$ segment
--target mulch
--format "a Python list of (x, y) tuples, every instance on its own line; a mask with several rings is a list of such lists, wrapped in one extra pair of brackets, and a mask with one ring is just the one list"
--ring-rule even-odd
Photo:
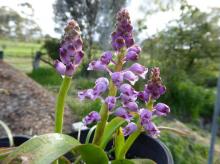
[[(10, 65), (0, 60), (0, 120), (4, 121), (9, 127), (14, 135), (29, 135), (31, 136), (36, 135), (53, 132), (54, 128), (54, 120), (55, 116), (54, 112), (55, 106), (55, 96), (30, 78), (26, 75), (18, 70), (14, 68)], [(74, 121), (73, 115), (70, 109), (66, 107), (65, 112), (64, 127), (64, 131), (68, 133), (71, 131), (71, 125)], [(5, 135), (0, 127), (0, 136)]]

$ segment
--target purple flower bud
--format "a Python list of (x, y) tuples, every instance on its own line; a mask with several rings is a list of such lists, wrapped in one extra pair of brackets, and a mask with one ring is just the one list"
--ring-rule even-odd
[(93, 61), (90, 63), (88, 68), (86, 69), (89, 70), (95, 70), (99, 71), (106, 70), (106, 68), (107, 68), (105, 64), (104, 64), (99, 60), (95, 61)]
[(61, 62), (58, 60), (56, 60), (54, 65), (56, 70), (59, 72), (57, 73), (61, 73), (59, 74), (64, 75), (66, 70), (66, 66)]
[(105, 102), (107, 106), (110, 111), (115, 107), (116, 103), (116, 97), (112, 96), (108, 96), (105, 100)]
[(148, 71), (148, 69), (138, 63), (134, 63), (129, 69), (131, 71), (135, 74), (143, 78), (144, 80), (146, 75), (146, 74)]
[(75, 61), (74, 59), (74, 64), (77, 65), (79, 65), (81, 62), (84, 55), (84, 52), (82, 51), (77, 51), (74, 57)]
[(121, 72), (115, 72), (111, 74), (111, 77), (114, 84), (118, 87), (123, 83), (123, 73)]
[(129, 123), (128, 124), (128, 125), (123, 128), (123, 132), (124, 136), (127, 136), (131, 134), (137, 130), (137, 125), (135, 123), (131, 122)]
[(124, 103), (123, 106), (123, 107), (127, 108), (131, 111), (133, 112), (137, 112), (138, 110), (138, 106), (136, 102), (126, 102), (128, 103)]
[(87, 116), (83, 118), (83, 121), (84, 125), (88, 125), (94, 122), (96, 122), (100, 121), (101, 118), (98, 112), (93, 111), (91, 112), (87, 115)]
[(146, 109), (142, 108), (141, 110), (140, 108), (140, 112), (139, 115), (140, 113), (141, 123), (142, 125), (147, 123), (151, 120), (152, 114), (152, 112)]
[(94, 93), (93, 89), (90, 89), (86, 90), (78, 92), (78, 96), (80, 99), (81, 100), (88, 99), (95, 100), (97, 98), (94, 94)]
[(66, 76), (70, 76), (70, 78), (73, 74), (75, 70), (74, 65), (72, 63), (68, 63), (70, 64), (66, 65), (66, 69), (65, 74)]
[(162, 103), (157, 103), (154, 107), (154, 111), (156, 115), (161, 116), (166, 116), (170, 111), (169, 105), (168, 107), (166, 104)]
[(104, 93), (108, 88), (109, 82), (107, 78), (106, 78), (100, 77), (102, 78), (98, 78), (95, 83), (96, 83), (96, 84), (93, 90), (94, 91), (94, 95), (99, 96), (100, 96), (100, 94)]
[(134, 89), (133, 87), (132, 89), (132, 86), (128, 84), (122, 84), (120, 87), (120, 91), (121, 93), (129, 96), (136, 95), (137, 97), (137, 93)]
[[(80, 36), (80, 30), (79, 26), (76, 21), (72, 20), (71, 19), (65, 28), (65, 31), (62, 42), (61, 41), (61, 46), (59, 50), (60, 54), (60, 59), (63, 64), (62, 66), (59, 62), (55, 62), (55, 66), (58, 72), (62, 75), (66, 75), (71, 77), (80, 63), (81, 63), (83, 57), (82, 46), (83, 43)], [(65, 74), (64, 71), (64, 65), (65, 67)]]
[(156, 126), (153, 122), (150, 121), (144, 124), (143, 125), (144, 128), (147, 132), (148, 130), (149, 135), (154, 136), (152, 137), (156, 137), (159, 136), (160, 132)]
[(126, 46), (124, 38), (119, 36), (115, 41), (114, 43), (114, 47), (116, 50), (120, 50), (122, 48)]
[(100, 59), (100, 60), (103, 64), (108, 65), (112, 59), (112, 55), (113, 56), (111, 52), (109, 51), (107, 51), (103, 53)]
[(145, 102), (148, 102), (149, 100), (149, 94), (147, 92), (143, 91), (144, 92), (139, 92), (138, 94), (138, 98)]
[(139, 58), (138, 54), (134, 51), (128, 51), (125, 57), (125, 60), (128, 61), (134, 61), (138, 60), (138, 56)]
[(124, 74), (124, 79), (128, 80), (133, 86), (136, 82), (136, 80), (137, 82), (139, 78), (132, 72), (130, 71), (126, 71)]
[(141, 51), (141, 47), (137, 45), (135, 45), (131, 46), (129, 49), (128, 47), (128, 51), (133, 51), (137, 53), (138, 55)]
[(121, 107), (117, 108), (115, 111), (115, 115), (123, 118), (129, 122), (132, 118), (132, 115), (130, 114), (129, 113), (125, 108)]
[(161, 84), (156, 83), (152, 82), (151, 82), (145, 86), (145, 92), (149, 93), (150, 94), (152, 99), (158, 99), (161, 95), (165, 93), (166, 89), (165, 86), (164, 86)]

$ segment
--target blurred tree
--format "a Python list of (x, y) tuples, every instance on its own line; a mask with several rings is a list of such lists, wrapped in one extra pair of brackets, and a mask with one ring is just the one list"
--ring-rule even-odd
[[(181, 15), (179, 19), (172, 21), (168, 27), (164, 30), (144, 41), (143, 46), (144, 44), (143, 50), (150, 55), (149, 61), (151, 65), (157, 65), (161, 67), (162, 75), (164, 75), (164, 80), (167, 84), (168, 94), (164, 97), (168, 98), (166, 100), (171, 106), (180, 116), (185, 117), (183, 116), (198, 118), (198, 115), (211, 118), (213, 109), (214, 98), (213, 97), (214, 93), (206, 89), (207, 86), (216, 87), (218, 67), (220, 59), (220, 33), (219, 24), (220, 14), (219, 9), (212, 9), (211, 13), (201, 12), (198, 8), (185, 4), (181, 6)], [(214, 83), (209, 81), (214, 79)]]
[(0, 19), (0, 36), (3, 38), (12, 38), (20, 40), (29, 40), (35, 38), (37, 38), (41, 36), (41, 30), (34, 20), (22, 17), (22, 16), (15, 11), (7, 7), (3, 6), (4, 7), (0, 7), (0, 14), (1, 12)]
[[(106, 37), (113, 26), (112, 19), (113, 16), (115, 16), (116, 11), (124, 4), (126, 0), (112, 0), (114, 1), (107, 0), (109, 1), (103, 0), (56, 0), (56, 2), (54, 6), (55, 17), (55, 21), (59, 23), (59, 27), (56, 28), (57, 31), (60, 31), (66, 22), (66, 21), (72, 17), (79, 23), (82, 33), (84, 40), (86, 40), (88, 51), (87, 53), (89, 62), (91, 59), (91, 51), (94, 40), (96, 38), (95, 34), (100, 33), (100, 38)], [(106, 31), (106, 26), (108, 30), (109, 31), (105, 33), (103, 30), (104, 28)], [(103, 39), (102, 42), (103, 44)]]

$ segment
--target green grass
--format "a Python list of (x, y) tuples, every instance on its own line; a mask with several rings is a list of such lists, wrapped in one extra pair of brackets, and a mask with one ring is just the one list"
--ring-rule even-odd
[[(18, 69), (24, 72), (31, 72), (32, 68), (32, 62), (35, 52), (40, 49), (41, 45), (40, 43), (23, 42), (17, 41), (4, 40), (0, 40), (0, 48), (3, 48), (4, 54), (4, 61), (5, 61), (13, 66)], [(44, 64), (43, 64), (44, 66), (46, 65)]]

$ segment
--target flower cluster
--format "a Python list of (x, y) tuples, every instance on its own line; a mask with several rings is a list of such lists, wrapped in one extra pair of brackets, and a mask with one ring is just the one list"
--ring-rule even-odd
[(79, 26), (76, 21), (72, 20), (70, 21), (69, 21), (65, 29), (65, 33), (62, 40), (60, 50), (59, 48), (60, 60), (55, 60), (55, 67), (58, 72), (62, 75), (65, 75), (71, 77), (75, 71), (78, 66), (81, 62), (84, 55), (84, 53), (82, 50), (82, 45), (83, 43), (80, 34), (80, 30)]
[[(98, 98), (102, 100), (104, 104), (105, 103), (109, 113), (122, 118), (126, 120), (129, 123), (123, 128), (123, 132), (125, 136), (129, 135), (136, 131), (139, 126), (153, 136), (159, 136), (159, 130), (153, 122), (153, 116), (166, 116), (170, 112), (170, 108), (166, 104), (162, 103), (157, 103), (155, 106), (154, 104), (159, 97), (165, 93), (166, 89), (161, 80), (160, 73), (160, 69), (156, 67), (151, 69), (150, 74), (150, 78), (145, 86), (143, 91), (136, 91), (133, 86), (140, 78), (145, 79), (148, 69), (142, 65), (136, 62), (138, 60), (141, 50), (139, 46), (135, 44), (132, 34), (132, 27), (128, 11), (124, 9), (117, 14), (117, 18), (116, 31), (112, 33), (112, 46), (115, 51), (114, 52), (108, 51), (104, 52), (99, 59), (91, 62), (88, 67), (88, 70), (107, 71), (109, 74), (110, 80), (114, 85), (117, 89), (116, 95), (110, 95), (104, 98), (102, 94), (108, 90), (110, 91), (115, 88), (111, 88), (109, 80), (103, 77), (99, 78), (96, 80), (94, 88), (85, 90), (78, 93), (78, 95), (81, 100), (88, 99), (94, 100)], [(98, 113), (91, 112), (90, 114), (83, 119), (84, 124), (87, 125), (93, 122), (98, 121), (101, 119)], [(123, 65), (127, 62), (134, 62), (131, 66), (127, 68), (123, 68)], [(113, 64), (116, 69), (119, 65), (122, 69), (111, 70)], [(134, 118), (138, 117), (139, 122), (135, 122)]]

